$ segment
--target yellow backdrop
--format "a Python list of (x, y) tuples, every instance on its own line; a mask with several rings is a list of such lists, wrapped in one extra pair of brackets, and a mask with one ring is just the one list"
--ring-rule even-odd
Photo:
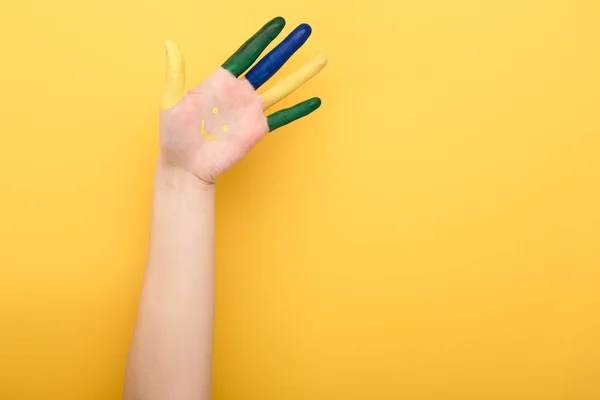
[(2, 3), (0, 87), (0, 399), (119, 400), (125, 361), (146, 257), (153, 165), (157, 152), (157, 115), (164, 75), (164, 39), (175, 40), (186, 56), (189, 83), (197, 84), (270, 18), (282, 14), (288, 22), (284, 35), (304, 20), (313, 26), (313, 36), (276, 77), (285, 76), (323, 50), (330, 58), (328, 67), (280, 106), (288, 106), (316, 94), (324, 99), (322, 108), (310, 117), (268, 137), (244, 161), (220, 180), (217, 197), (217, 300), (214, 382), (214, 399), (378, 399), (600, 399), (600, 10), (596, 0), (273, 1), (123, 0), (38, 0)]

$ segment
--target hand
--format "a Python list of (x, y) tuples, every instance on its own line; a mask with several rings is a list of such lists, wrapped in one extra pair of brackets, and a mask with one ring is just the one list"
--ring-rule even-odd
[(301, 24), (277, 46), (257, 63), (243, 78), (239, 78), (258, 58), (263, 51), (279, 34), (285, 25), (285, 19), (278, 17), (271, 20), (249, 39), (220, 67), (215, 70), (203, 83), (184, 93), (185, 71), (182, 54), (174, 43), (166, 41), (167, 69), (160, 121), (161, 160), (170, 166), (179, 168), (192, 174), (204, 183), (213, 184), (218, 176), (236, 164), (268, 133), (316, 110), (321, 104), (320, 98), (313, 98), (265, 117), (264, 111), (288, 95), (323, 69), (327, 61), (321, 54), (291, 75), (287, 77), (261, 95), (255, 91), (280, 69), (284, 64), (306, 41), (312, 32), (309, 25)]

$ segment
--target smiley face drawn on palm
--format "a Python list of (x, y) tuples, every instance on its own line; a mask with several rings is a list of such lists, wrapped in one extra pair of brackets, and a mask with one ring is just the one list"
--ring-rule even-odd
[[(200, 132), (203, 137), (208, 140), (212, 140), (217, 138), (220, 136), (217, 134), (211, 134), (206, 131), (205, 126), (205, 121), (204, 118), (201, 122)], [(222, 128), (223, 132), (229, 132), (229, 128), (230, 129), (228, 125), (222, 125)], [(219, 111), (220, 110), (216, 107), (212, 109), (212, 114), (216, 115)]]
[(214, 182), (218, 176), (230, 168), (241, 159), (268, 133), (309, 114), (321, 105), (320, 98), (313, 98), (300, 103), (293, 107), (265, 116), (265, 110), (284, 98), (319, 72), (326, 64), (326, 58), (320, 55), (291, 75), (285, 78), (262, 94), (256, 92), (304, 43), (310, 35), (312, 29), (306, 24), (300, 25), (240, 79), (241, 74), (253, 64), (268, 45), (283, 29), (285, 22), (280, 16), (265, 25), (220, 67), (215, 70), (203, 83), (184, 93), (185, 77), (183, 58), (175, 43), (167, 42), (167, 70), (160, 122), (161, 151), (169, 163), (182, 167), (206, 182)]

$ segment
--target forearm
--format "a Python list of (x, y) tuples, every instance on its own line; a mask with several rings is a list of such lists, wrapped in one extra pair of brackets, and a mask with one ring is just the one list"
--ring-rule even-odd
[(194, 400), (210, 398), (211, 361), (214, 291), (214, 187), (205, 185), (191, 175), (180, 170), (169, 167), (159, 162), (155, 177), (153, 199), (150, 249), (134, 335), (129, 356), (123, 397), (128, 400), (144, 400), (163, 399)]

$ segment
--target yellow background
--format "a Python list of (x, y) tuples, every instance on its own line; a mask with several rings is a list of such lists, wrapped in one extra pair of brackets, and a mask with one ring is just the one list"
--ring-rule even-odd
[(185, 54), (190, 85), (198, 83), (269, 19), (282, 14), (288, 22), (284, 35), (304, 20), (313, 26), (313, 36), (276, 77), (286, 75), (323, 50), (330, 58), (328, 68), (283, 103), (283, 107), (318, 94), (324, 107), (312, 116), (268, 137), (240, 164), (221, 178), (217, 196), (217, 302), (214, 374), (214, 399), (570, 399), (600, 399), (600, 4), (594, 0), (499, 0), (343, 1), (55, 0), (3, 1), (0, 19), (0, 137), (0, 399), (118, 399), (146, 256), (153, 165), (157, 152), (157, 114), (164, 74), (164, 39), (175, 40)]

